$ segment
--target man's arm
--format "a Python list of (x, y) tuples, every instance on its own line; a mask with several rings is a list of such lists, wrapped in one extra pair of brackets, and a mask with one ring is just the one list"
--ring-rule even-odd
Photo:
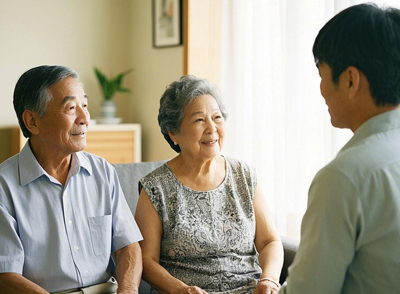
[(329, 294), (341, 292), (347, 269), (354, 256), (357, 221), (359, 214), (358, 196), (352, 184), (344, 175), (330, 168), (324, 168), (316, 176), (310, 188), (308, 206), (302, 222), (300, 245), (293, 263), (289, 270), (288, 279), (279, 293), (291, 294), (320, 293)]
[[(0, 255), (0, 270), (0, 293), (15, 294), (50, 294), (47, 291), (35, 283), (29, 280), (20, 274), (23, 270), (24, 256), (23, 246), (17, 232), (18, 224), (14, 215), (9, 212), (14, 211), (14, 207), (12, 205), (12, 200), (8, 196), (3, 186), (0, 186), (0, 240), (1, 244)], [(7, 179), (1, 177), (0, 182), (7, 182)], [(5, 205), (6, 202), (9, 205)]]
[(21, 275), (16, 273), (0, 273), (0, 293), (15, 294), (24, 294), (28, 293), (31, 294), (50, 294), (48, 292), (36, 284), (30, 281)]
[(118, 284), (118, 294), (137, 294), (141, 278), (142, 270), (142, 256), (140, 247), (138, 243), (134, 243), (115, 251), (116, 273), (116, 277)]

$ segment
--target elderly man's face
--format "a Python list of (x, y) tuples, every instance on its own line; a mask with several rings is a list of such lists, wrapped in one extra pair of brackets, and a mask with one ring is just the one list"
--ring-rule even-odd
[(45, 148), (65, 156), (75, 152), (83, 150), (86, 146), (86, 134), (90, 116), (88, 110), (88, 104), (87, 97), (80, 83), (74, 77), (67, 77), (49, 89), (53, 98), (49, 103), (45, 114), (40, 120), (40, 124), (38, 138), (41, 145), (45, 144)]

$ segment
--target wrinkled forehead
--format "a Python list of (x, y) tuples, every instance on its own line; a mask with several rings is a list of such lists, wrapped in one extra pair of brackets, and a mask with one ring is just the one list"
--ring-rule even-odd
[(81, 82), (77, 79), (73, 77), (66, 77), (51, 87), (49, 89), (53, 99), (60, 100), (58, 101), (64, 102), (76, 98), (87, 98), (87, 96), (83, 88), (83, 86)]

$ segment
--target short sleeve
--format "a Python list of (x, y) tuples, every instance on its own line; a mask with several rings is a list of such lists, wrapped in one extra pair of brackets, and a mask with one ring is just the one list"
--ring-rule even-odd
[[(17, 232), (17, 223), (15, 217), (11, 213), (13, 210), (9, 202), (7, 206), (0, 198), (0, 241), (0, 273), (13, 272), (17, 273), (22, 274), (23, 268), (24, 258), (24, 254), (23, 247)], [(2, 195), (0, 195), (1, 198), (6, 197), (1, 188), (0, 190)]]

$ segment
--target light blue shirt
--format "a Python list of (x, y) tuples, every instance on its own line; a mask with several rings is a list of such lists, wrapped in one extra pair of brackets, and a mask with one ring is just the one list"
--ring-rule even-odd
[(287, 283), (279, 293), (295, 294), (372, 293), (400, 293), (400, 110), (394, 110), (375, 116), (367, 121), (357, 130), (352, 138), (342, 149), (334, 160), (318, 172), (312, 183), (309, 193), (308, 207), (302, 222), (300, 246), (293, 264), (289, 269)]
[(115, 169), (102, 158), (83, 152), (73, 153), (70, 171), (65, 186), (51, 176), (40, 166), (27, 143), (19, 154), (0, 164), (0, 272), (14, 272), (22, 275), (50, 292), (82, 287), (104, 282), (110, 277), (113, 266), (110, 257), (112, 253), (132, 243), (140, 241), (142, 237), (123, 194)]

